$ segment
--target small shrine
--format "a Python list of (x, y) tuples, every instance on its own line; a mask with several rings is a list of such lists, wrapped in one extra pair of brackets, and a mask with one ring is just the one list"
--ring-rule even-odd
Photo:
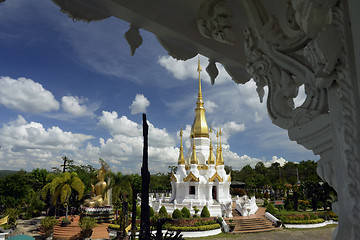
[(100, 181), (96, 185), (92, 185), (92, 197), (85, 200), (81, 212), (81, 216), (90, 216), (95, 218), (97, 222), (110, 222), (114, 217), (114, 211), (111, 205), (110, 200), (110, 191), (105, 192), (107, 185), (105, 181), (105, 177), (106, 173), (110, 171), (110, 167), (104, 160), (100, 159), (101, 169), (98, 171), (97, 178)]

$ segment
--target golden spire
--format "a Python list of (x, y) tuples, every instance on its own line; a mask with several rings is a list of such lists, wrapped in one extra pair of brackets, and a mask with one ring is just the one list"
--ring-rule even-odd
[(197, 159), (196, 154), (195, 139), (193, 139), (192, 153), (191, 156), (190, 160), (190, 164), (198, 164), (198, 163)]
[(180, 148), (178, 161), (178, 165), (185, 165), (185, 160), (183, 150), (183, 146), (182, 139), (183, 133), (182, 128), (181, 126), (180, 135), (180, 141), (181, 143)]
[(210, 151), (209, 153), (208, 164), (215, 164), (215, 159), (213, 151), (212, 140), (212, 128), (210, 128), (210, 144), (209, 151)]
[(199, 84), (198, 99), (197, 104), (199, 103), (200, 105), (201, 103), (203, 108), (202, 92), (201, 89), (201, 78), (200, 73), (202, 70), (200, 64), (200, 57), (199, 55), (198, 62), (198, 66), (197, 70), (199, 74)]
[(191, 133), (191, 138), (200, 137), (209, 137), (209, 131), (208, 126), (206, 121), (204, 103), (202, 98), (201, 83), (201, 79), (200, 74), (201, 70), (200, 61), (200, 57), (199, 57), (197, 70), (199, 73), (199, 85), (198, 98), (196, 103), (197, 107), (195, 110), (195, 118), (192, 126)]
[(216, 161), (216, 165), (224, 165), (224, 163), (222, 151), (221, 139), (222, 131), (221, 133), (221, 128), (220, 128), (218, 133), (217, 136), (218, 137), (220, 137), (220, 146), (218, 146), (217, 151)]

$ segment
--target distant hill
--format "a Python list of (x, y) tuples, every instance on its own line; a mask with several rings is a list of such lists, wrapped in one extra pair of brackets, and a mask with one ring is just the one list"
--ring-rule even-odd
[(16, 173), (18, 171), (12, 170), (0, 170), (0, 178), (4, 178), (10, 175), (12, 175)]

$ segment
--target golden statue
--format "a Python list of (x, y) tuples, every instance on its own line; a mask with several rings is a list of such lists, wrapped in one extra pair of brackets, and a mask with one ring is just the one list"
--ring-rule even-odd
[[(110, 171), (109, 166), (105, 161), (100, 158), (100, 162), (102, 166), (100, 170), (98, 171), (97, 178), (99, 181), (95, 186), (91, 184), (92, 188), (92, 193), (93, 197), (84, 201), (84, 205), (88, 207), (100, 207), (104, 206), (108, 204), (107, 198), (107, 194), (103, 192), (107, 188), (107, 183), (104, 181), (106, 173)], [(103, 195), (104, 193), (104, 197), (103, 199)]]

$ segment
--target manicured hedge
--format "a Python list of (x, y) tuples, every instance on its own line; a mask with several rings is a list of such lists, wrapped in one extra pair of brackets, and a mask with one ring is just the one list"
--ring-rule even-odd
[(312, 224), (323, 223), (325, 220), (321, 218), (317, 219), (305, 220), (288, 220), (282, 221), (282, 223), (287, 224)]
[(168, 229), (168, 230), (173, 231), (179, 231), (177, 230), (184, 231), (205, 231), (212, 230), (220, 228), (220, 224), (217, 223), (215, 224), (200, 226), (188, 226), (184, 227), (178, 226), (170, 226)]
[(114, 224), (109, 224), (108, 228), (113, 229), (117, 229), (115, 230), (120, 229), (120, 225)]

